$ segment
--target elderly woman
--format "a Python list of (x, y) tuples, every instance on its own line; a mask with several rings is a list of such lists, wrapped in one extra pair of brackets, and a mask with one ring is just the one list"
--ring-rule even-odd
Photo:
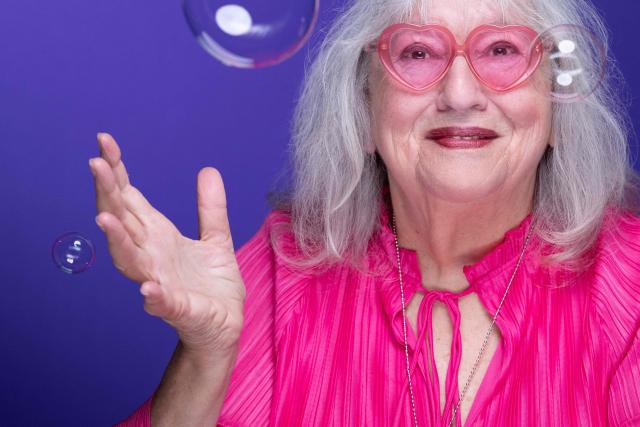
[(295, 117), (294, 137), (295, 179), (292, 188), (281, 197), (257, 234), (234, 255), (221, 178), (214, 168), (204, 168), (197, 177), (200, 240), (188, 240), (129, 183), (117, 143), (107, 133), (98, 136), (102, 156), (90, 162), (96, 181), (98, 217), (116, 267), (141, 286), (145, 310), (172, 325), (179, 335), (178, 345), (157, 391), (121, 425), (188, 426), (328, 426), (623, 426), (640, 425), (640, 234), (636, 179), (628, 158), (624, 114), (606, 81), (587, 97), (571, 103), (554, 102), (549, 52), (533, 49), (537, 35), (556, 24), (584, 25), (604, 40), (606, 32), (593, 7), (582, 0), (431, 0), (357, 0), (333, 23), (307, 77)]

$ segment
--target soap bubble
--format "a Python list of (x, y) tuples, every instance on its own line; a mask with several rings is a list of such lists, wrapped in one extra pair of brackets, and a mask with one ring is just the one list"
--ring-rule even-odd
[(242, 68), (257, 68), (273, 65), (284, 61), (300, 49), (308, 39), (317, 19), (319, 0), (183, 0), (183, 9), (188, 23), (199, 44), (210, 54), (225, 65)]
[(95, 259), (95, 254), (94, 247), (91, 241), (76, 232), (68, 232), (55, 239), (52, 248), (52, 257), (54, 262), (59, 269), (66, 273), (71, 274), (81, 273), (90, 267), (93, 263)]
[(546, 53), (545, 57), (550, 69), (552, 83), (551, 98), (558, 102), (571, 102), (583, 99), (594, 91), (604, 77), (606, 58), (606, 52), (603, 42), (586, 28), (578, 25), (564, 24), (552, 27), (539, 34), (533, 45), (543, 47)]

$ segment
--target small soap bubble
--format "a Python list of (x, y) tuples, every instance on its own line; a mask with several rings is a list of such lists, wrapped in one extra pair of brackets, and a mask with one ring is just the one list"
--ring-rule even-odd
[(548, 64), (552, 85), (550, 96), (555, 102), (572, 102), (581, 100), (592, 93), (603, 79), (605, 70), (606, 52), (603, 42), (585, 27), (569, 24), (565, 24), (552, 27), (540, 33), (534, 42), (532, 48), (542, 46), (546, 54), (543, 58)]
[(75, 274), (80, 273), (88, 269), (93, 263), (95, 259), (95, 252), (94, 247), (90, 240), (76, 232), (70, 232), (62, 235), (55, 239), (52, 246), (52, 258), (57, 267), (62, 271), (69, 274)]
[(289, 58), (305, 44), (317, 20), (319, 0), (230, 0), (183, 0), (183, 10), (188, 23), (199, 44), (211, 55), (226, 65), (241, 68), (257, 68), (277, 64)]

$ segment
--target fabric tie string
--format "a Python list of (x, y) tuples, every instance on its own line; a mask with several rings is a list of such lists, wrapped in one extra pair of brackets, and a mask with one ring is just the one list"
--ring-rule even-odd
[[(425, 349), (427, 332), (430, 348), (434, 349), (433, 326), (433, 306), (436, 301), (442, 302), (446, 308), (453, 325), (453, 332), (451, 346), (451, 354), (445, 381), (445, 391), (446, 399), (443, 414), (438, 406), (435, 411), (428, 409), (427, 414), (437, 414), (437, 418), (429, 421), (431, 425), (443, 425), (444, 421), (448, 422), (451, 416), (452, 408), (456, 405), (459, 394), (458, 380), (457, 376), (461, 360), (462, 344), (460, 327), (461, 321), (461, 316), (458, 304), (459, 298), (473, 292), (474, 288), (470, 286), (458, 294), (447, 291), (427, 291), (420, 303), (418, 314), (418, 327), (417, 340), (410, 366), (410, 371), (413, 375), (421, 358), (428, 372), (424, 368), (421, 372), (427, 386), (431, 390), (431, 394), (440, 400), (440, 383), (437, 373), (437, 369), (432, 350)], [(408, 384), (406, 381), (402, 391), (403, 396), (408, 390)], [(456, 414), (456, 424), (460, 424), (460, 414)], [(427, 405), (434, 401), (427, 399)]]

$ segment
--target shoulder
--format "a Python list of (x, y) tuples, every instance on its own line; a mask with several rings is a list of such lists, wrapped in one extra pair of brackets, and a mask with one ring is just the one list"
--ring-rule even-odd
[(268, 315), (273, 317), (277, 331), (281, 330), (292, 316), (298, 311), (306, 291), (310, 283), (307, 271), (291, 267), (288, 258), (295, 255), (295, 239), (290, 226), (290, 215), (287, 211), (275, 210), (269, 213), (254, 236), (245, 243), (236, 253), (237, 260), (246, 291), (245, 310), (248, 316), (257, 315), (263, 316)]
[(640, 256), (640, 217), (627, 212), (621, 213), (609, 213), (604, 222), (595, 247), (595, 261), (592, 268), (593, 280), (592, 293), (597, 311), (611, 344), (618, 350), (623, 351), (629, 340), (634, 337), (640, 324)]
[(238, 426), (247, 424), (247, 419), (256, 420), (263, 424), (268, 423), (272, 401), (275, 397), (277, 370), (276, 358), (281, 338), (285, 335), (287, 323), (293, 318), (300, 303), (304, 282), (292, 280), (283, 273), (278, 255), (274, 249), (272, 237), (279, 224), (288, 224), (288, 215), (280, 210), (269, 213), (258, 230), (236, 253), (237, 260), (246, 291), (244, 306), (244, 323), (239, 342), (239, 350), (218, 421), (218, 425)]
[[(605, 218), (599, 238), (599, 243), (602, 249), (607, 249), (609, 254), (640, 254), (640, 217), (633, 213), (624, 211), (622, 212), (609, 212)], [(636, 258), (635, 262), (640, 262)]]
[(629, 213), (609, 215), (598, 237), (596, 265), (594, 271), (594, 282), (593, 293), (594, 305), (599, 316), (603, 334), (608, 346), (611, 370), (608, 379), (609, 388), (608, 403), (608, 425), (631, 426), (634, 420), (640, 420), (640, 404), (638, 400), (638, 371), (640, 364), (640, 217)]
[(287, 260), (295, 258), (297, 254), (296, 249), (296, 241), (291, 226), (291, 217), (289, 212), (280, 210), (273, 210), (266, 217), (256, 233), (236, 251), (236, 256), (241, 270), (250, 270), (257, 267), (277, 267), (286, 268), (288, 265)]
[(602, 275), (604, 282), (611, 286), (616, 285), (621, 289), (637, 294), (640, 290), (640, 217), (628, 212), (607, 213), (599, 234), (595, 249), (595, 271)]
[(253, 252), (257, 250), (265, 250), (273, 247), (271, 237), (278, 229), (289, 228), (287, 224), (290, 224), (290, 215), (288, 212), (277, 210), (272, 210), (266, 217), (256, 233), (236, 251), (237, 258), (245, 258)]

